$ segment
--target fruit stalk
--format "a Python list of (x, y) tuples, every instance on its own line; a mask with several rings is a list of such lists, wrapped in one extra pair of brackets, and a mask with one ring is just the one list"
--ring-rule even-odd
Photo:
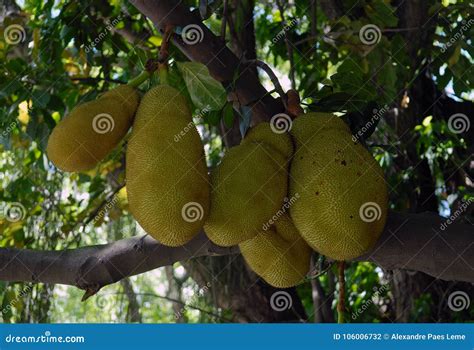
[(345, 262), (341, 260), (338, 264), (338, 268), (339, 272), (338, 276), (339, 284), (339, 298), (337, 307), (338, 317), (338, 323), (345, 323), (344, 317), (345, 307), (345, 277), (344, 273), (345, 269)]
[(166, 63), (160, 63), (159, 66), (159, 72), (160, 84), (164, 85), (168, 85), (168, 67)]
[(147, 80), (151, 77), (152, 72), (146, 71), (141, 72), (139, 75), (128, 82), (127, 85), (131, 86), (132, 87), (137, 87)]

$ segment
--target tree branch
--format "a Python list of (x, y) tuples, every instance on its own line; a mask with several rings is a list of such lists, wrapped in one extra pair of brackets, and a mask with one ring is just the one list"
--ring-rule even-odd
[[(238, 247), (225, 248), (214, 245), (202, 232), (185, 246), (175, 248), (163, 246), (148, 236), (125, 239), (108, 244), (61, 251), (43, 251), (9, 248), (0, 248), (0, 280), (65, 284), (76, 286), (93, 294), (106, 285), (117, 282), (123, 278), (145, 272), (160, 267), (201, 256), (238, 254)], [(406, 269), (420, 271), (440, 279), (463, 281), (474, 283), (474, 233), (472, 225), (452, 223), (443, 230), (440, 228), (444, 221), (438, 216), (431, 214), (407, 214), (391, 213), (383, 234), (372, 252), (356, 260), (370, 261), (385, 269)]]
[(245, 67), (219, 37), (215, 35), (204, 25), (196, 12), (191, 12), (181, 1), (165, 0), (131, 0), (130, 2), (144, 15), (149, 18), (162, 33), (167, 26), (179, 27), (183, 28), (190, 24), (198, 26), (202, 34), (197, 42), (187, 43), (178, 35), (173, 35), (171, 40), (190, 60), (202, 63), (208, 67), (210, 74), (224, 86), (228, 92), (233, 91), (237, 97), (238, 101), (243, 105), (252, 107), (252, 115), (256, 121), (269, 120), (274, 114), (285, 112), (281, 100), (273, 98), (262, 85), (254, 71), (249, 67)]

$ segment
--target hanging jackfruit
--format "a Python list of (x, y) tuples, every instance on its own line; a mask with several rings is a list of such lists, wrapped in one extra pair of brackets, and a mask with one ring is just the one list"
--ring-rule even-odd
[(287, 193), (287, 176), (288, 164), (293, 148), (289, 134), (277, 134), (272, 132), (269, 123), (261, 123), (252, 129), (239, 146), (234, 147), (227, 151), (221, 162), (211, 175), (211, 206), (210, 213), (205, 225), (205, 230), (210, 240), (218, 245), (225, 246), (236, 245), (257, 235), (272, 216), (280, 210)]
[(349, 260), (368, 252), (377, 241), (385, 225), (388, 207), (388, 193), (382, 169), (369, 152), (359, 143), (353, 141), (350, 131), (339, 118), (331, 115), (322, 116), (310, 113), (295, 120), (291, 132), (296, 141), (297, 148), (292, 161), (290, 177), (290, 195), (298, 194), (300, 198), (290, 207), (290, 215), (298, 230), (311, 247), (320, 253), (336, 260)]
[(68, 172), (91, 170), (112, 151), (124, 137), (131, 126), (139, 101), (139, 94), (132, 86), (122, 85), (107, 92), (95, 100), (78, 105), (54, 128), (49, 138), (46, 151), (49, 158), (58, 168)]
[(195, 126), (192, 121), (192, 116), (186, 100), (176, 89), (166, 85), (160, 85), (147, 92), (139, 105), (126, 153), (126, 185), (130, 212), (146, 232), (163, 244), (169, 246), (180, 246), (192, 239), (201, 229), (209, 211), (209, 182), (202, 142)]
[(292, 287), (302, 282), (310, 267), (311, 249), (301, 236), (292, 222), (288, 214), (285, 213), (275, 221), (275, 224), (265, 231), (263, 230), (253, 238), (239, 244), (240, 250), (245, 260), (252, 270), (265, 280), (269, 284), (277, 288), (287, 288)]

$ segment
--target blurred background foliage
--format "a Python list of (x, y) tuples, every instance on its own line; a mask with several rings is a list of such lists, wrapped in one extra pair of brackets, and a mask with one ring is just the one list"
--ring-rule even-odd
[[(286, 89), (293, 87), (299, 91), (306, 110), (338, 112), (345, 115), (354, 130), (358, 130), (377, 111), (384, 110), (377, 129), (365, 142), (384, 168), (391, 188), (391, 208), (413, 212), (431, 210), (448, 217), (463, 202), (472, 198), (472, 134), (456, 134), (448, 127), (449, 105), (472, 103), (474, 82), (472, 76), (474, 25), (471, 1), (451, 0), (423, 2), (427, 16), (424, 26), (412, 27), (400, 2), (377, 0), (340, 0), (337, 8), (328, 8), (327, 1), (255, 2), (231, 0), (229, 6), (235, 10), (233, 29), (248, 25), (242, 9), (250, 10), (254, 25), (256, 57), (270, 64)], [(104, 243), (143, 233), (128, 214), (123, 172), (125, 142), (94, 170), (79, 174), (67, 174), (55, 169), (44, 153), (48, 136), (60, 119), (78, 103), (93, 99), (103, 92), (138, 75), (148, 59), (157, 57), (161, 36), (149, 21), (125, 0), (79, 2), (58, 0), (6, 0), (1, 10), (0, 47), (0, 204), (20, 203), (25, 212), (13, 223), (0, 216), (0, 247), (62, 249)], [(81, 302), (83, 292), (74, 287), (0, 282), (0, 316), (4, 322), (231, 322), (235, 311), (220, 306), (218, 289), (194, 279), (187, 268), (178, 263), (171, 267), (158, 269), (106, 287), (96, 296)], [(355, 322), (421, 321), (428, 322), (474, 320), (473, 309), (453, 314), (446, 306), (446, 294), (462, 287), (453, 282), (420, 287), (404, 284), (409, 277), (397, 272), (384, 272), (371, 263), (351, 263), (346, 271), (349, 320)], [(183, 87), (195, 112), (195, 120), (205, 144), (209, 165), (215, 165), (222, 155), (223, 143), (219, 135), (220, 125), (232, 126), (235, 121), (245, 122), (245, 113), (234, 113), (226, 101), (225, 91), (199, 64), (187, 63), (184, 55), (171, 46), (170, 78), (173, 85)], [(297, 288), (310, 321), (317, 318), (315, 291), (323, 292), (322, 302), (334, 314), (337, 291), (334, 271), (330, 270)], [(218, 34), (222, 21), (222, 2), (186, 1), (206, 18), (205, 23)], [(359, 34), (364, 25), (377, 25), (380, 35), (375, 45), (362, 45)], [(15, 44), (6, 40), (6, 29), (19, 25), (21, 40)], [(228, 43), (238, 41), (238, 35), (230, 26), (227, 35)], [(406, 292), (413, 297), (403, 306), (399, 299)], [(159, 80), (155, 77), (140, 88), (145, 91)], [(419, 87), (426, 83), (423, 78), (434, 84), (420, 94)], [(269, 91), (273, 88), (267, 76), (260, 77)], [(462, 220), (472, 219), (472, 210), (463, 214)], [(419, 161), (427, 165), (424, 172), (419, 172)], [(440, 106), (432, 101), (449, 101)], [(427, 186), (430, 194), (423, 197)], [(327, 314), (322, 320), (332, 320)]]

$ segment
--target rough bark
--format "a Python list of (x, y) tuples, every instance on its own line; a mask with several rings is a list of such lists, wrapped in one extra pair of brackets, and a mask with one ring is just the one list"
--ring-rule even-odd
[[(201, 256), (238, 254), (238, 247), (224, 248), (213, 245), (202, 232), (194, 239), (182, 247), (175, 248), (163, 246), (148, 236), (125, 239), (108, 244), (61, 251), (41, 251), (24, 249), (0, 248), (0, 280), (7, 281), (41, 282), (74, 285), (80, 288), (93, 290), (118, 281), (125, 277), (138, 274), (179, 261), (184, 261)], [(357, 261), (371, 261), (385, 269), (403, 269), (419, 271), (440, 279), (474, 282), (474, 226), (454, 223), (449, 224), (444, 230), (440, 229), (444, 221), (435, 214), (405, 214), (391, 213), (384, 232), (373, 250), (368, 254), (357, 259)]]

